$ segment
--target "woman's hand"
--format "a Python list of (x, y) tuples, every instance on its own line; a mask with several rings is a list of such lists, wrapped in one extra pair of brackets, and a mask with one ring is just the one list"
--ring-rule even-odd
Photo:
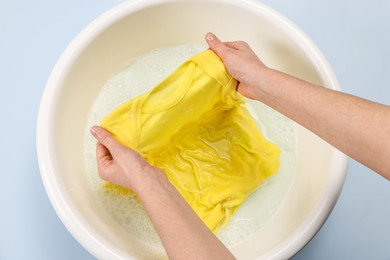
[(93, 126), (91, 129), (91, 134), (97, 139), (96, 149), (96, 153), (99, 177), (104, 180), (130, 189), (137, 193), (143, 184), (142, 182), (153, 174), (159, 174), (166, 175), (158, 168), (154, 167), (147, 163), (145, 159), (139, 154), (133, 150), (118, 143), (111, 135), (108, 131), (98, 126)]
[(322, 87), (316, 86), (310, 83), (266, 67), (245, 42), (238, 41), (222, 43), (215, 35), (208, 33), (205, 38), (210, 48), (220, 57), (230, 74), (239, 81), (238, 92), (245, 96), (262, 102), (297, 122), (354, 159), (364, 164), (386, 178), (390, 180), (390, 122), (390, 107), (350, 95)]
[(147, 163), (141, 155), (131, 149), (120, 144), (113, 138), (109, 132), (98, 126), (92, 126), (91, 131), (92, 135), (98, 140), (96, 150), (99, 175), (102, 179), (110, 182), (130, 189), (136, 192), (158, 233), (170, 259), (234, 259), (234, 257), (229, 251), (205, 225), (170, 182), (162, 170)]
[(221, 59), (229, 73), (236, 79), (239, 81), (237, 91), (246, 97), (252, 99), (257, 99), (258, 92), (261, 88), (261, 86), (266, 86), (266, 77), (269, 70), (253, 51), (247, 43), (242, 41), (226, 42), (221, 42), (213, 33), (207, 33), (205, 37), (207, 43), (210, 49), (214, 51)]

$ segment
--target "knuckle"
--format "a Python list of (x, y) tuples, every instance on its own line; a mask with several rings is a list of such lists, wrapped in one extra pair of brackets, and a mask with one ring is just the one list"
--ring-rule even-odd
[(238, 41), (237, 44), (239, 47), (248, 47), (249, 46), (247, 42), (243, 41)]
[(102, 133), (102, 136), (101, 134), (99, 142), (105, 146), (107, 146), (107, 145), (110, 141), (109, 142), (109, 137), (107, 133)]
[(108, 180), (110, 179), (110, 175), (111, 175), (107, 169), (106, 169), (105, 165), (100, 165), (99, 169), (100, 168), (99, 170), (98, 168), (98, 174), (100, 178), (104, 180)]
[(112, 138), (109, 132), (105, 131), (100, 131), (99, 136), (99, 141), (98, 139), (99, 143), (100, 143), (106, 147), (110, 147), (112, 142)]
[(98, 171), (99, 176), (101, 179), (106, 180), (108, 179), (108, 175), (106, 171), (99, 170), (101, 171)]

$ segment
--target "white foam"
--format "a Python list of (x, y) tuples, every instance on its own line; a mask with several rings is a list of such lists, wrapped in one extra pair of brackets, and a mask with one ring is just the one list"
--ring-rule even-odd
[(272, 177), (266, 180), (245, 202), (230, 220), (227, 226), (219, 231), (218, 236), (226, 245), (233, 245), (248, 238), (255, 232), (261, 229), (271, 218), (279, 208), (285, 198), (292, 183), (295, 172), (296, 140), (295, 124), (289, 119), (265, 105), (256, 101), (246, 99), (247, 106), (262, 133), (264, 137), (276, 144), (281, 149), (280, 162), (280, 167), (277, 173)]
[[(150, 90), (178, 67), (183, 62), (193, 55), (207, 49), (205, 45), (188, 44), (179, 46), (157, 49), (131, 62), (126, 69), (111, 78), (101, 90), (91, 110), (86, 129), (85, 146), (85, 158), (87, 170), (91, 185), (101, 203), (114, 220), (124, 229), (156, 249), (163, 254), (162, 245), (153, 226), (142, 207), (133, 195), (113, 193), (103, 189), (104, 182), (98, 177), (95, 154), (95, 140), (89, 133), (90, 126), (97, 124), (109, 113), (119, 105)], [(248, 238), (253, 233), (261, 229), (278, 209), (285, 197), (292, 182), (295, 170), (295, 152), (296, 148), (295, 137), (295, 127), (294, 123), (282, 115), (268, 107), (256, 101), (246, 100), (248, 108), (255, 119), (263, 135), (281, 148), (281, 166), (277, 174), (265, 182), (257, 191), (252, 194), (231, 219), (227, 225), (217, 235), (226, 245), (230, 246)]]

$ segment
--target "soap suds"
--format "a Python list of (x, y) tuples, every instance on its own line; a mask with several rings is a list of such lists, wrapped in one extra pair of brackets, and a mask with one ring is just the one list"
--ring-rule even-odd
[[(205, 45), (188, 44), (178, 46), (156, 49), (132, 61), (127, 68), (113, 77), (104, 85), (91, 110), (86, 128), (85, 141), (85, 159), (88, 175), (92, 188), (103, 206), (115, 221), (125, 230), (152, 247), (163, 255), (164, 251), (159, 238), (149, 218), (134, 194), (104, 188), (105, 182), (98, 177), (95, 153), (96, 140), (89, 134), (89, 129), (92, 125), (99, 124), (104, 117), (121, 104), (149, 91), (178, 67), (182, 63), (190, 57), (206, 49)], [(231, 219), (227, 225), (219, 231), (217, 235), (226, 246), (231, 246), (248, 238), (255, 232), (261, 229), (279, 208), (287, 194), (292, 182), (295, 171), (296, 144), (295, 139), (295, 125), (292, 121), (270, 108), (258, 102), (251, 100), (246, 100), (247, 106), (255, 120), (264, 137), (272, 141), (281, 149), (280, 168), (274, 176), (266, 180), (257, 191), (250, 196)]]

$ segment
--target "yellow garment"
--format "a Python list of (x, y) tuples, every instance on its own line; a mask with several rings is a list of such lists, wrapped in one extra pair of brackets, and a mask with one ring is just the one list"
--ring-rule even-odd
[(121, 143), (141, 153), (149, 163), (163, 169), (172, 183), (210, 229), (215, 232), (227, 222), (229, 218), (252, 192), (268, 177), (274, 174), (278, 168), (280, 150), (261, 136), (242, 99), (236, 92), (237, 81), (229, 74), (221, 61), (212, 51), (207, 50), (189, 59), (167, 78), (148, 93), (127, 102), (116, 109), (101, 122), (102, 127), (108, 130)]

